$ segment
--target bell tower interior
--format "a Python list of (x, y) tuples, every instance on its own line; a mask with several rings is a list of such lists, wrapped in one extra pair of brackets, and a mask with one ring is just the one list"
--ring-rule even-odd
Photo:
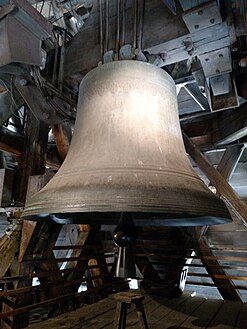
[(7, 329), (31, 328), (68, 329), (90, 328), (99, 329), (116, 328), (247, 329), (247, 289), (247, 24), (247, 2), (243, 0), (4, 0), (0, 2), (0, 276), (0, 328)]

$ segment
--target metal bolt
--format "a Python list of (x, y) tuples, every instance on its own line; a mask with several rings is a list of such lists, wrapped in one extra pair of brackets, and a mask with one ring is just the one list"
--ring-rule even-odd
[(215, 21), (216, 20), (212, 18), (211, 20), (210, 18), (210, 22), (212, 25)]
[(205, 58), (206, 63), (208, 60), (209, 62), (209, 58)]
[(19, 80), (19, 84), (22, 86), (26, 86), (27, 84), (27, 80), (23, 78)]
[(198, 23), (197, 25), (194, 26), (195, 29), (198, 29), (199, 27)]
[(219, 56), (219, 58), (223, 58), (223, 54), (220, 53)]

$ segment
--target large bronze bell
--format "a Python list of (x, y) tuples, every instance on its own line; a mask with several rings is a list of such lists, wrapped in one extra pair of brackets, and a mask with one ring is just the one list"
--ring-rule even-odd
[(119, 61), (105, 64), (89, 72), (81, 82), (77, 115), (73, 138), (68, 154), (59, 171), (44, 188), (30, 199), (25, 208), (23, 217), (36, 220), (49, 217), (60, 223), (92, 223), (117, 224), (121, 213), (131, 213), (135, 224), (143, 226), (183, 226), (216, 224), (230, 222), (230, 216), (224, 203), (212, 193), (196, 175), (185, 152), (179, 123), (175, 83), (165, 71), (150, 64), (136, 61)]

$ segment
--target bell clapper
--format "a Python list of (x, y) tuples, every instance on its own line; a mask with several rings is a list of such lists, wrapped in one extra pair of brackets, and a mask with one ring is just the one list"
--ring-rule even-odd
[(136, 278), (135, 259), (135, 248), (137, 236), (137, 230), (135, 225), (133, 221), (132, 214), (130, 213), (122, 213), (120, 219), (120, 220), (113, 233), (113, 238), (114, 242), (118, 247), (118, 256), (116, 270), (116, 277), (132, 278)]

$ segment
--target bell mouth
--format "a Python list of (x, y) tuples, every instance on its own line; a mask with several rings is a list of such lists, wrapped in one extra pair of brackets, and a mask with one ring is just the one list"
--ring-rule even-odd
[[(131, 214), (134, 222), (135, 226), (144, 227), (171, 227), (204, 226), (211, 225), (224, 224), (231, 223), (231, 219), (227, 217), (220, 217), (209, 215), (201, 216), (195, 215), (195, 216), (184, 214), (155, 213), (141, 212), (124, 212)], [(98, 224), (106, 226), (108, 225), (112, 226), (117, 224), (121, 216), (122, 212), (73, 212), (69, 213), (62, 213), (42, 214), (26, 215), (25, 219), (37, 221), (44, 220), (52, 220), (59, 224)]]

